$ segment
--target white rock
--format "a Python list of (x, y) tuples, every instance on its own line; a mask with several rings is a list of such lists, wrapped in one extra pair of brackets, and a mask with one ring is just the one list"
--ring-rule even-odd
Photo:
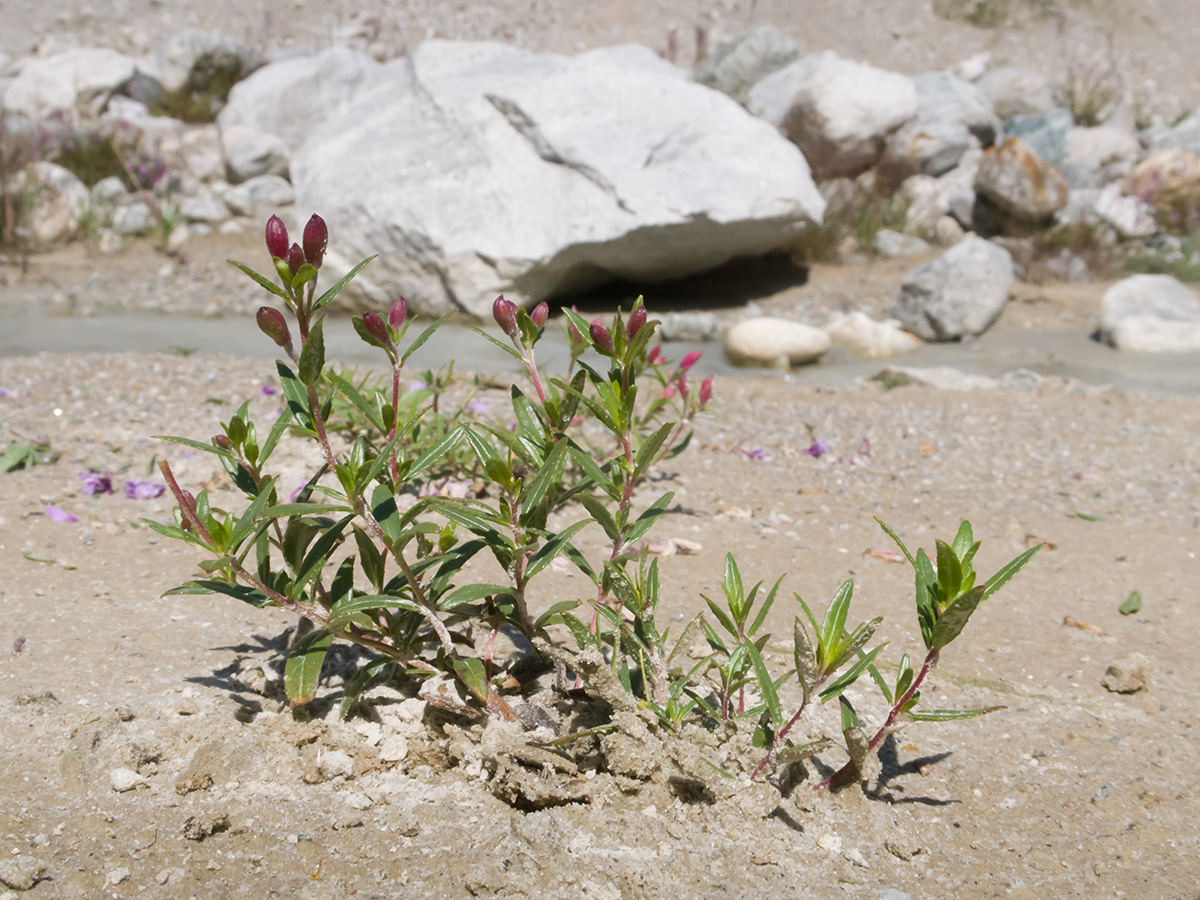
[(29, 165), (10, 180), (7, 193), (25, 205), (19, 221), (19, 230), (38, 244), (43, 245), (70, 240), (78, 235), (90, 200), (89, 191), (82, 181), (68, 170), (54, 163), (38, 161)]
[(358, 296), (378, 305), (403, 292), (413, 309), (432, 314), (461, 308), (486, 317), (497, 293), (525, 303), (590, 287), (614, 277), (654, 282), (704, 271), (739, 256), (761, 255), (786, 245), (795, 231), (821, 219), (824, 207), (800, 151), (727, 97), (697, 84), (644, 48), (622, 47), (592, 51), (569, 58), (498, 45), (429, 41), (389, 65), (372, 88), (325, 122), (296, 155), (292, 168), (298, 206), (320, 211), (338, 237), (328, 259), (335, 268), (345, 268), (372, 252), (381, 256), (357, 278)]
[(194, 195), (182, 198), (179, 202), (179, 211), (188, 222), (221, 222), (228, 218), (230, 211), (226, 204), (210, 190), (203, 189)]
[(859, 357), (870, 358), (885, 358), (910, 352), (919, 348), (922, 343), (919, 338), (902, 330), (897, 319), (877, 323), (860, 310), (845, 314), (835, 314), (825, 328), (834, 346), (846, 348)]
[(904, 329), (928, 341), (951, 341), (982, 333), (996, 320), (1005, 305), (1013, 279), (1013, 261), (1007, 250), (980, 238), (970, 235), (935, 260), (909, 271), (901, 288), (893, 313)]
[(1100, 190), (1094, 201), (1094, 212), (1099, 219), (1111, 225), (1124, 237), (1128, 238), (1149, 236), (1156, 233), (1158, 229), (1154, 208), (1137, 197), (1123, 195), (1120, 183), (1113, 183)]
[(751, 89), (747, 104), (750, 111), (775, 125), (802, 150), (816, 178), (852, 177), (872, 167), (880, 157), (886, 137), (918, 113), (917, 91), (912, 78), (843, 59), (830, 50), (803, 58), (763, 79)]
[(111, 226), (113, 231), (120, 235), (143, 234), (150, 230), (153, 220), (152, 214), (146, 203), (140, 199), (133, 202), (120, 205), (113, 210), (111, 218)]
[(873, 247), (880, 255), (891, 258), (915, 256), (919, 256), (929, 252), (931, 248), (927, 242), (919, 237), (886, 229), (883, 229), (876, 233), (873, 242)]
[(110, 206), (129, 195), (124, 181), (118, 176), (109, 176), (95, 183), (90, 190), (90, 200), (93, 205), (102, 206)]
[(698, 64), (691, 75), (695, 81), (720, 91), (740, 102), (745, 101), (751, 88), (765, 77), (796, 60), (799, 52), (798, 43), (777, 28), (767, 25), (749, 29), (736, 36)]
[(404, 760), (408, 753), (408, 744), (406, 738), (400, 734), (393, 734), (384, 739), (380, 747), (380, 758), (385, 761), (392, 762), (396, 762)]
[(341, 750), (327, 750), (321, 754), (318, 764), (320, 770), (327, 780), (337, 777), (351, 778), (354, 773), (354, 760), (349, 754)]
[(43, 119), (58, 114), (66, 114), (72, 121), (81, 107), (96, 115), (102, 111), (111, 96), (135, 74), (136, 66), (132, 59), (112, 49), (75, 49), (48, 57), (29, 59), (4, 93), (4, 104), (7, 112), (23, 114), (35, 119)]
[(890, 387), (896, 387), (914, 384), (944, 390), (958, 391), (991, 390), (1001, 387), (1001, 382), (991, 377), (967, 373), (949, 366), (927, 367), (911, 367), (891, 366), (874, 375), (873, 380), (881, 382)]
[(1141, 155), (1142, 147), (1136, 136), (1121, 128), (1108, 125), (1087, 128), (1073, 128), (1067, 133), (1066, 140), (1067, 156), (1068, 162), (1078, 162), (1085, 158), (1095, 159), (1101, 166), (1131, 160)]
[(952, 67), (951, 71), (960, 78), (968, 82), (975, 82), (985, 74), (991, 61), (991, 52), (983, 51), (957, 63)]
[(975, 83), (991, 100), (996, 114), (1002, 119), (1008, 119), (1018, 115), (1040, 115), (1048, 112), (1056, 106), (1054, 85), (1046, 76), (1032, 70), (1009, 67), (1001, 67), (989, 71), (980, 77)]
[(178, 168), (181, 162), (179, 151), (180, 142), (185, 129), (184, 123), (174, 118), (152, 115), (145, 104), (124, 96), (115, 96), (110, 101), (100, 121), (102, 129), (113, 134), (131, 162), (136, 155), (149, 160), (162, 160), (173, 168)]
[(326, 116), (341, 109), (346, 103), (369, 88), (382, 71), (382, 66), (366, 55), (343, 46), (335, 46), (313, 56), (302, 56), (268, 64), (234, 86), (217, 120), (222, 129), (241, 126), (272, 134), (280, 138), (291, 153), (296, 151)]
[(939, 177), (916, 175), (906, 180), (900, 187), (900, 193), (908, 202), (906, 213), (906, 229), (930, 237), (935, 236), (939, 220), (950, 214), (965, 228), (972, 224), (974, 203), (976, 197), (974, 184), (983, 156), (983, 149), (973, 148), (964, 154), (957, 167)]
[(226, 172), (230, 183), (236, 184), (258, 176), (270, 174), (287, 177), (290, 166), (289, 151), (282, 139), (273, 134), (243, 125), (234, 125), (221, 130), (221, 148), (225, 160)]
[(1200, 157), (1200, 106), (1188, 115), (1170, 127), (1155, 131), (1150, 138), (1150, 149), (1156, 150), (1182, 148)]
[(979, 140), (961, 123), (912, 120), (888, 138), (884, 152), (876, 171), (879, 184), (896, 186), (912, 175), (921, 174), (938, 177), (954, 169), (969, 150), (980, 147)]
[(759, 317), (744, 320), (731, 327), (725, 335), (725, 350), (728, 357), (734, 364), (785, 368), (815, 362), (831, 347), (831, 339), (825, 331), (802, 323), (771, 317)]
[(106, 876), (106, 883), (111, 886), (116, 886), (128, 880), (131, 876), (130, 870), (126, 867), (119, 867), (108, 872)]
[(977, 86), (951, 72), (940, 71), (921, 74), (914, 78), (918, 99), (918, 117), (923, 121), (954, 123), (964, 126), (986, 147), (994, 143), (1001, 129), (1002, 124), (989, 95)]
[(198, 180), (206, 182), (225, 178), (225, 163), (221, 148), (220, 131), (216, 125), (189, 126), (180, 136), (180, 148), (184, 167), (188, 173)]
[(1168, 275), (1134, 275), (1117, 282), (1105, 294), (1101, 303), (1101, 337), (1118, 349), (1145, 352), (1177, 352), (1200, 351), (1200, 300), (1194, 290)]
[(260, 211), (269, 210), (274, 211), (280, 207), (292, 204), (295, 200), (294, 188), (287, 180), (275, 175), (262, 175), (250, 179), (228, 190), (223, 197), (225, 203), (234, 214), (248, 216)]
[(113, 791), (120, 793), (131, 791), (139, 785), (144, 783), (145, 779), (135, 771), (129, 768), (119, 767), (110, 771), (110, 785)]

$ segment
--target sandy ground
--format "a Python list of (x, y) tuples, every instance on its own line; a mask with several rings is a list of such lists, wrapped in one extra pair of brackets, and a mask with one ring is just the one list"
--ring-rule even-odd
[[(63, 455), (58, 463), (0, 476), (1, 743), (0, 878), (40, 860), (46, 873), (28, 897), (507, 897), (1087, 897), (1191, 898), (1200, 879), (1194, 695), (1200, 667), (1193, 649), (1200, 613), (1196, 590), (1200, 405), (1194, 399), (1154, 397), (1049, 380), (1032, 392), (1000, 390), (965, 394), (864, 384), (834, 389), (765, 381), (719, 383), (720, 411), (699, 427), (696, 444), (661, 474), (679, 502), (656, 535), (696, 541), (701, 552), (664, 560), (668, 616), (691, 615), (716, 588), (725, 551), (735, 552), (749, 578), (787, 576), (785, 588), (823, 604), (844, 577), (856, 578), (856, 616), (884, 614), (889, 661), (916, 647), (908, 571), (871, 553), (889, 546), (871, 517), (884, 517), (913, 545), (950, 537), (964, 515), (975, 523), (985, 573), (1037, 540), (1051, 542), (1024, 574), (979, 613), (934, 674), (936, 704), (1009, 707), (981, 720), (904, 730), (884, 747), (882, 782), (872, 794), (816, 795), (803, 783), (784, 798), (741, 784), (702, 802), (652, 782), (641, 791), (526, 813), (493, 797), (470, 730), (450, 722), (450, 751), (437, 715), (417, 721), (394, 688), (377, 688), (349, 723), (320, 715), (340, 696), (341, 678), (329, 679), (312, 721), (294, 718), (279, 704), (277, 665), (291, 625), (285, 616), (213, 598), (160, 598), (160, 592), (195, 574), (195, 555), (135, 525), (139, 516), (166, 517), (167, 501), (83, 496), (75, 472), (94, 465), (140, 479), (154, 456), (169, 456), (187, 484), (200, 485), (214, 474), (201, 458), (186, 459), (148, 436), (163, 430), (205, 437), (234, 402), (256, 395), (270, 366), (226, 358), (110, 355), (0, 360), (0, 417), (7, 427), (46, 438)], [(1150, 658), (1150, 686), (1126, 696), (1100, 686), (1108, 664), (1136, 652)], [(581, 581), (553, 572), (536, 606), (580, 595)], [(1136, 588), (1145, 599), (1141, 613), (1122, 617), (1116, 608)], [(794, 606), (780, 603), (769, 625), (788, 635)], [(389, 736), (408, 742), (402, 762), (382, 759)], [(802, 454), (814, 435), (834, 448), (820, 460)], [(853, 696), (867, 717), (881, 714), (865, 686)], [(114, 791), (113, 772), (137, 772), (133, 790)], [(79, 516), (77, 524), (50, 521), (47, 504)], [(822, 771), (841, 764), (842, 752), (821, 755)], [(259, 397), (251, 405), (261, 417), (277, 400)], [(870, 455), (850, 462), (866, 437)], [(738, 452), (762, 446), (767, 460)]]

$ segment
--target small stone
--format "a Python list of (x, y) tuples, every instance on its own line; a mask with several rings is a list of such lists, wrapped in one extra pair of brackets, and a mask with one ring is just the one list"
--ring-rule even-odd
[(115, 792), (122, 793), (132, 790), (139, 785), (145, 783), (143, 777), (133, 770), (128, 768), (116, 768), (110, 772), (110, 783), (112, 788)]
[(181, 833), (186, 840), (197, 841), (202, 841), (214, 834), (229, 829), (229, 820), (227, 815), (223, 813), (208, 813), (189, 817), (185, 820)]
[(106, 879), (107, 884), (114, 886), (118, 885), (129, 879), (131, 875), (129, 868), (122, 867), (113, 870), (108, 873)]
[(406, 758), (408, 751), (408, 745), (404, 736), (399, 734), (394, 734), (383, 740), (380, 750), (380, 756), (382, 760), (390, 762), (399, 762)]
[(818, 837), (816, 842), (818, 846), (832, 853), (840, 851), (842, 844), (842, 840), (839, 835), (831, 833), (824, 833)]
[(921, 847), (913, 838), (900, 834), (894, 834), (885, 839), (884, 848), (899, 860), (908, 861), (921, 852)]
[(19, 855), (14, 857), (6, 858), (0, 858), (0, 883), (17, 891), (28, 891), (37, 883), (45, 878), (48, 866), (44, 861), (35, 857)]
[(354, 761), (345, 751), (337, 750), (331, 750), (323, 753), (318, 764), (320, 770), (327, 780), (339, 777), (351, 778), (354, 773)]
[(1101, 685), (1111, 692), (1126, 694), (1136, 693), (1150, 686), (1150, 672), (1152, 664), (1149, 658), (1142, 654), (1136, 653), (1117, 660), (1108, 666), (1101, 680)]

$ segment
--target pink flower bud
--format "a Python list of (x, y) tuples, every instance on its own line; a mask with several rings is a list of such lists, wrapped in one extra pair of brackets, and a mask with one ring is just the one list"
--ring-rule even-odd
[(303, 237), (303, 252), (307, 262), (317, 268), (321, 267), (328, 241), (328, 229), (325, 222), (320, 216), (313, 214), (304, 228)]
[(399, 297), (392, 305), (389, 310), (388, 317), (388, 324), (393, 330), (397, 330), (401, 328), (407, 316), (407, 305), (404, 297)]
[(676, 391), (675, 386), (669, 383), (664, 389), (662, 393), (662, 398), (668, 400), (674, 398)]
[(702, 381), (699, 392), (699, 402), (702, 407), (707, 405), (712, 400), (713, 392), (714, 376), (710, 375)]
[(289, 239), (287, 229), (283, 222), (277, 215), (273, 215), (266, 224), (265, 235), (266, 246), (270, 255), (274, 258), (286, 259), (288, 254)]
[(678, 387), (681, 397), (685, 400), (689, 397), (689, 386), (686, 372), (680, 372), (678, 379)]
[(656, 365), (664, 363), (666, 360), (661, 354), (661, 344), (649, 350), (647, 354), (647, 365)]
[(516, 320), (516, 305), (501, 295), (493, 303), (493, 317), (496, 322), (509, 337), (515, 337), (520, 333)]
[(290, 273), (294, 276), (306, 261), (303, 249), (297, 243), (293, 243), (287, 255), (287, 262)]
[(287, 349), (291, 344), (290, 332), (286, 321), (282, 313), (274, 308), (265, 306), (259, 308), (256, 314), (256, 321), (259, 328), (263, 333), (274, 341), (278, 346)]
[(614, 351), (614, 344), (612, 336), (606, 328), (601, 324), (599, 319), (591, 323), (589, 331), (593, 344), (598, 351), (605, 355), (611, 355)]
[(702, 351), (694, 351), (684, 356), (679, 365), (681, 370), (686, 371), (695, 365), (695, 363), (702, 357)]
[(216, 434), (211, 439), (211, 443), (220, 449), (228, 451), (233, 449), (232, 441), (225, 434)]
[(391, 342), (387, 326), (382, 318), (376, 313), (372, 311), (367, 311), (362, 316), (362, 323), (365, 331), (382, 347), (388, 347)]
[(548, 316), (548, 304), (544, 301), (535, 306), (530, 315), (531, 319), (537, 328), (541, 328), (544, 326)]
[(645, 324), (647, 320), (647, 313), (645, 307), (639, 307), (631, 313), (627, 326), (627, 335), (631, 340)]

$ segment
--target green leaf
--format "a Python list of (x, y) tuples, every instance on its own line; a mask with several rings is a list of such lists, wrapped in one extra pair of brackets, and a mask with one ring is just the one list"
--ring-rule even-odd
[(292, 286), (294, 291), (299, 294), (300, 288), (309, 281), (316, 277), (318, 273), (317, 268), (311, 264), (306, 262), (299, 267), (292, 279)]
[(824, 702), (833, 697), (839, 695), (847, 689), (863, 674), (886, 645), (882, 643), (860, 657), (851, 667), (820, 692), (819, 699)]
[(198, 579), (191, 583), (205, 590), (215, 593), (221, 593), (260, 608), (270, 605), (273, 601), (266, 595), (256, 589), (246, 586), (218, 581)]
[(1134, 590), (1130, 593), (1125, 601), (1120, 605), (1119, 610), (1120, 614), (1125, 615), (1131, 615), (1140, 611), (1142, 607), (1142, 597), (1139, 591)]
[(522, 360), (521, 354), (510, 344), (500, 340), (483, 330), (475, 326), (468, 325), (467, 329), (478, 334), (486, 339), (506, 353), (519, 361)]
[(754, 635), (762, 625), (775, 600), (779, 588), (785, 576), (780, 576), (767, 595), (764, 599), (760, 607), (759, 611), (747, 632), (750, 636)]
[(358, 263), (345, 275), (321, 295), (313, 305), (313, 311), (321, 309), (336, 297), (363, 268), (377, 257), (373, 255)]
[(462, 438), (464, 431), (463, 427), (456, 427), (444, 438), (410, 464), (406, 474), (409, 479), (414, 478), (438, 461), (446, 459), (449, 455), (451, 450), (457, 445)]
[(813, 648), (803, 621), (797, 615), (794, 626), (794, 642), (793, 653), (797, 677), (803, 691), (806, 702), (816, 682), (819, 672)]
[(291, 369), (281, 361), (276, 361), (276, 368), (280, 379), (283, 392), (288, 401), (288, 407), (297, 418), (301, 426), (308, 429), (312, 428), (311, 412), (308, 407), (308, 395), (306, 389)]
[(1101, 521), (1101, 517), (1095, 515), (1077, 511), (1074, 515), (1078, 518), (1090, 522), (1094, 522)]
[(932, 648), (939, 650), (947, 645), (959, 635), (969, 619), (979, 605), (986, 597), (986, 586), (977, 586), (954, 600), (946, 607), (938, 617), (932, 633)]
[(384, 559), (374, 542), (361, 528), (355, 526), (354, 531), (355, 540), (359, 551), (360, 563), (364, 573), (377, 592), (382, 591), (384, 582), (385, 566)]
[(831, 673), (847, 662), (850, 657), (857, 655), (871, 638), (884, 619), (880, 616), (861, 624), (850, 634), (844, 640), (837, 657), (830, 665), (827, 672)]
[(833, 662), (840, 654), (847, 615), (853, 592), (853, 579), (848, 579), (839, 588), (827, 609), (818, 636), (818, 656), (822, 671), (827, 674), (831, 672)]
[(961, 710), (938, 709), (934, 710), (912, 710), (905, 713), (912, 720), (921, 721), (941, 722), (975, 718), (993, 712), (1005, 709), (1004, 705), (984, 708)]
[(906, 546), (893, 529), (877, 517), (875, 519), (882, 529), (897, 545), (901, 550), (913, 568), (916, 569), (917, 565), (916, 561)]
[(841, 717), (841, 729), (844, 733), (850, 729), (861, 727), (861, 722), (853, 706), (848, 699), (844, 697), (840, 697)]
[(290, 503), (273, 506), (260, 513), (261, 517), (267, 519), (315, 514), (323, 514), (341, 512), (351, 512), (352, 508), (347, 505), (338, 504), (308, 503)]
[(333, 634), (325, 629), (318, 629), (308, 634), (294, 645), (289, 651), (285, 666), (285, 689), (292, 707), (303, 705), (314, 699), (317, 693), (321, 671), (327, 651), (333, 639)]
[(714, 615), (723, 628), (736, 638), (740, 636), (736, 626), (727, 614), (712, 600), (706, 597), (703, 597)]
[(360, 614), (380, 609), (401, 609), (413, 612), (424, 612), (418, 603), (408, 598), (387, 594), (371, 595), (348, 596), (334, 604), (330, 614), (329, 627), (335, 631), (341, 631), (353, 623)]
[(261, 286), (273, 294), (285, 300), (289, 300), (289, 296), (287, 292), (266, 277), (245, 265), (239, 262), (232, 260), (225, 261), (240, 270)]
[(945, 602), (957, 597), (962, 583), (962, 571), (958, 558), (951, 546), (940, 540), (936, 540), (935, 544), (936, 548), (938, 584), (940, 597)]
[(401, 364), (406, 363), (409, 357), (417, 350), (441, 327), (453, 316), (455, 311), (451, 311), (438, 319), (422, 331), (420, 335), (411, 343), (401, 356)]
[(318, 321), (312, 328), (301, 352), (298, 369), (299, 380), (308, 387), (315, 387), (324, 368), (325, 360), (325, 350), (323, 336), (323, 321)]
[(380, 657), (372, 660), (360, 668), (346, 686), (339, 707), (339, 717), (344, 720), (348, 715), (354, 703), (375, 676), (382, 670), (394, 664), (394, 660), (387, 657)]
[(470, 693), (485, 704), (489, 694), (489, 687), (483, 662), (477, 658), (470, 657), (468, 658), (455, 658), (450, 661), (457, 677)]
[(770, 719), (776, 734), (784, 725), (780, 702), (777, 691), (758, 649), (753, 642), (746, 642), (744, 646), (753, 666), (758, 683), (769, 713)]
[(552, 535), (530, 559), (525, 571), (525, 576), (527, 580), (532, 578), (548, 565), (564, 548), (576, 533), (592, 521), (586, 519), (572, 524), (562, 531)]
[(992, 595), (1011, 580), (1033, 557), (1042, 548), (1043, 544), (1038, 544), (1015, 558), (995, 573), (984, 586), (984, 593), (982, 599), (986, 599)]
[(265, 442), (262, 446), (259, 454), (258, 463), (260, 467), (264, 464), (271, 455), (276, 447), (283, 434), (291, 422), (293, 415), (290, 405), (285, 405), (276, 420)]
[(619, 499), (622, 491), (611, 480), (608, 474), (596, 463), (591, 454), (580, 447), (572, 440), (569, 444), (569, 451), (573, 460), (580, 468), (586, 477), (599, 488), (615, 500)]
[(463, 585), (438, 600), (437, 606), (440, 610), (447, 611), (463, 604), (482, 599), (486, 597), (511, 591), (511, 586), (498, 584), (479, 583)]
[(375, 404), (368, 402), (351, 382), (333, 372), (329, 372), (326, 376), (376, 430), (382, 434), (388, 431), (379, 415), (379, 410)]
[(917, 576), (930, 588), (931, 595), (938, 586), (938, 578), (933, 565), (931, 561), (923, 548), (918, 550), (916, 557), (916, 566)]
[(621, 540), (620, 530), (608, 509), (599, 501), (592, 497), (585, 495), (581, 495), (579, 500), (586, 510), (599, 524), (611, 541), (615, 542)]
[(565, 438), (558, 441), (548, 455), (537, 473), (525, 486), (522, 498), (522, 505), (524, 509), (536, 507), (547, 494), (551, 486), (559, 483), (562, 478), (567, 452), (567, 443)]
[(968, 554), (972, 546), (975, 544), (972, 527), (969, 521), (964, 520), (960, 525), (952, 544), (953, 551), (960, 561), (968, 561)]
[(539, 616), (534, 623), (534, 629), (541, 629), (549, 625), (561, 623), (565, 624), (565, 618), (560, 615), (579, 606), (579, 601), (571, 600), (557, 602)]
[(296, 580), (292, 586), (293, 591), (299, 592), (307, 583), (318, 576), (329, 556), (342, 538), (342, 532), (352, 519), (354, 515), (347, 515), (334, 524), (325, 529), (309, 549), (298, 571)]
[(664, 443), (674, 428), (677, 422), (671, 421), (664, 424), (655, 432), (643, 441), (634, 458), (634, 467), (632, 477), (635, 481), (639, 479), (649, 465), (653, 463)]
[(625, 538), (625, 543), (630, 544), (640, 539), (668, 509), (674, 497), (674, 492), (668, 492), (657, 499), (642, 513), (628, 529)]
[(166, 435), (152, 435), (153, 438), (182, 445), (203, 452), (211, 453), (226, 458), (231, 458), (231, 453), (214, 446), (210, 443), (206, 443), (176, 436)]

